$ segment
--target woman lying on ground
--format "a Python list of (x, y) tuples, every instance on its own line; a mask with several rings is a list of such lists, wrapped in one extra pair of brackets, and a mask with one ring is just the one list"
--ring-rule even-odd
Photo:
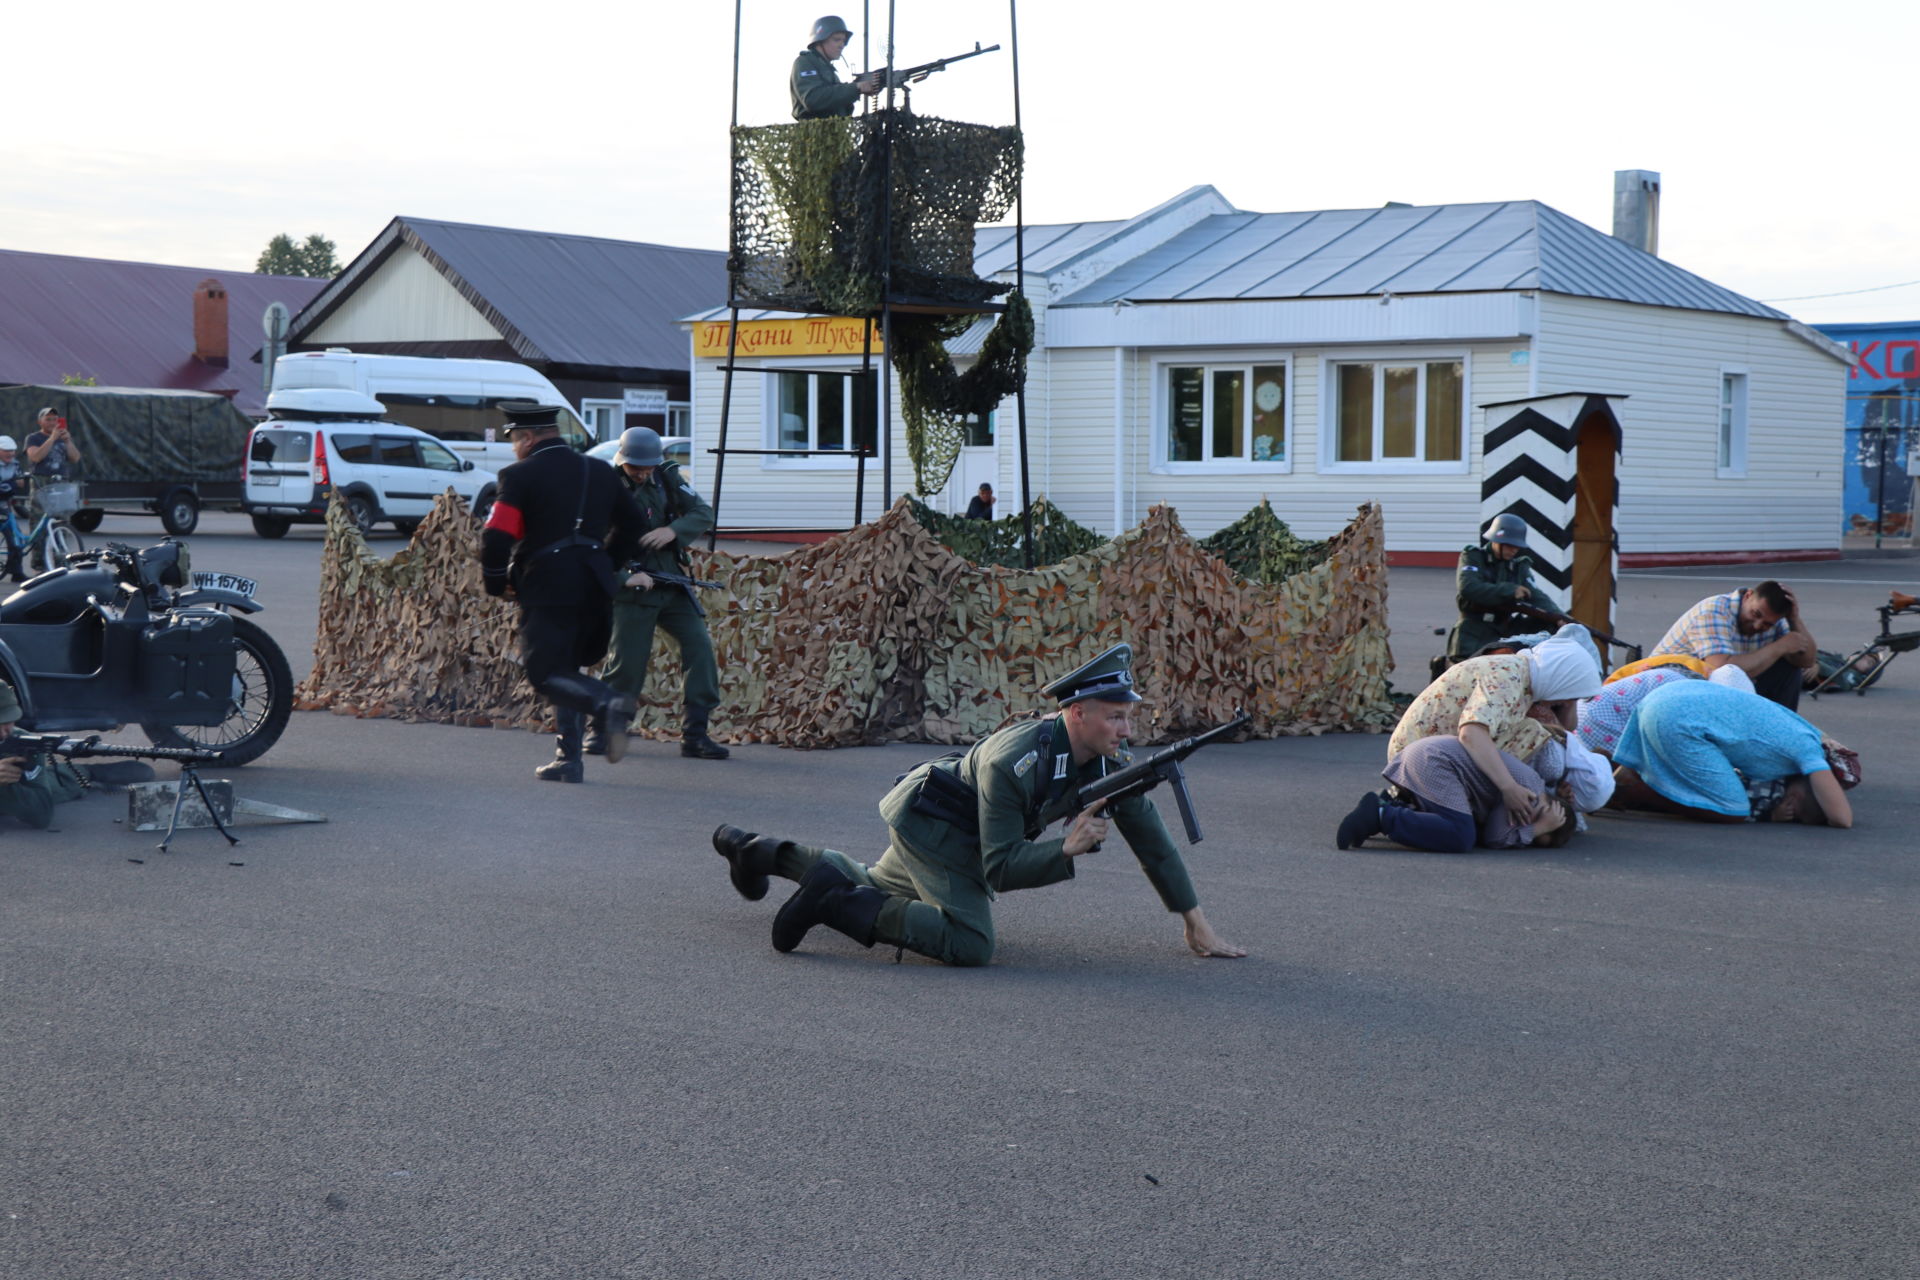
[(1578, 713), (1577, 737), (1589, 751), (1605, 757), (1611, 757), (1633, 711), (1645, 696), (1662, 685), (1675, 682), (1706, 680), (1703, 674), (1679, 665), (1663, 665), (1645, 669), (1635, 674), (1612, 678), (1597, 695), (1581, 704)]
[(1639, 700), (1614, 751), (1616, 787), (1612, 808), (1651, 810), (1704, 821), (1728, 823), (1755, 820), (1850, 827), (1853, 813), (1834, 764), (1838, 758), (1852, 780), (1857, 781), (1857, 757), (1849, 764), (1838, 744), (1825, 743), (1819, 730), (1799, 715), (1753, 693), (1717, 681), (1682, 681), (1661, 684)]
[(1335, 842), (1341, 850), (1357, 847), (1373, 835), (1383, 834), (1397, 843), (1428, 852), (1464, 853), (1479, 845), (1496, 849), (1563, 846), (1575, 832), (1575, 818), (1567, 799), (1548, 790), (1545, 782), (1528, 764), (1505, 752), (1497, 753), (1504, 773), (1534, 800), (1535, 816), (1521, 820), (1497, 784), (1458, 737), (1431, 736), (1414, 741), (1390, 761), (1382, 776), (1392, 785), (1386, 795), (1369, 791), (1340, 825)]
[(1575, 624), (1564, 627), (1552, 638), (1517, 655), (1474, 658), (1451, 667), (1414, 699), (1389, 741), (1389, 764), (1414, 743), (1430, 737), (1456, 738), (1520, 824), (1530, 824), (1542, 811), (1538, 786), (1526, 787), (1512, 773), (1502, 756), (1531, 761), (1548, 744), (1563, 743), (1577, 721), (1577, 700), (1594, 696), (1601, 688), (1601, 673), (1584, 628)]

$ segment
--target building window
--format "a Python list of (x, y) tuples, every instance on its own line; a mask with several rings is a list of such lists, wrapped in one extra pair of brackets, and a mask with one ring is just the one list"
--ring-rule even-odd
[(995, 434), (997, 423), (997, 411), (991, 411), (985, 415), (975, 414), (964, 415), (959, 421), (965, 432), (964, 446), (973, 448), (992, 447), (995, 443)]
[(1162, 401), (1164, 434), (1157, 455), (1165, 464), (1261, 464), (1284, 469), (1288, 461), (1288, 367), (1285, 362), (1250, 363), (1163, 366)]
[(1461, 358), (1404, 362), (1382, 360), (1332, 363), (1331, 385), (1334, 402), (1333, 463), (1395, 470), (1445, 466), (1455, 470), (1465, 462), (1465, 363)]
[(666, 435), (672, 437), (691, 437), (692, 412), (690, 404), (685, 402), (670, 402), (667, 414)]
[(829, 451), (863, 449), (872, 454), (877, 450), (877, 373), (873, 371), (850, 377), (791, 372), (772, 374), (772, 416), (769, 425), (770, 447), (785, 450)]
[(1747, 471), (1748, 409), (1748, 374), (1743, 371), (1722, 370), (1719, 394), (1716, 471), (1719, 478), (1743, 478)]
[(581, 417), (585, 426), (595, 439), (602, 442), (616, 439), (624, 428), (624, 406), (622, 400), (608, 400), (582, 399), (581, 404)]

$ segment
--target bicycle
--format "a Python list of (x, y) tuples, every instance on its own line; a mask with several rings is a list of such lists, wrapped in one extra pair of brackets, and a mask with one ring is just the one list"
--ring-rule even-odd
[(4, 511), (0, 518), (9, 547), (17, 549), (18, 562), (36, 575), (65, 565), (67, 555), (85, 551), (84, 540), (67, 519), (81, 504), (80, 484), (71, 480), (36, 484), (28, 494), (28, 506), (39, 513), (30, 531), (22, 534), (14, 498), (9, 498), (0, 504)]
[(1895, 591), (1890, 594), (1889, 604), (1876, 608), (1880, 621), (1879, 633), (1828, 670), (1827, 654), (1822, 654), (1822, 677), (1807, 691), (1816, 698), (1822, 693), (1852, 691), (1862, 696), (1897, 655), (1920, 647), (1920, 630), (1893, 632), (1893, 619), (1898, 616), (1920, 615), (1920, 598)]

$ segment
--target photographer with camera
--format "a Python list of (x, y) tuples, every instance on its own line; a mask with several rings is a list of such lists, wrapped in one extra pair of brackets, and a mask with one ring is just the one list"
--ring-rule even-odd
[(36, 431), (27, 437), (25, 449), (28, 468), (34, 476), (55, 480), (71, 478), (70, 473), (82, 456), (70, 433), (67, 421), (50, 406), (39, 412)]

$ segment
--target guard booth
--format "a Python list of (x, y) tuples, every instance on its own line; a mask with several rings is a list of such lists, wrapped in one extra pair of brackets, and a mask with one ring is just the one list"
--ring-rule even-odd
[[(734, 374), (775, 371), (737, 361), (741, 309), (857, 319), (864, 327), (865, 349), (859, 369), (778, 369), (850, 380), (846, 394), (856, 406), (879, 354), (878, 430), (859, 424), (849, 446), (859, 460), (850, 502), (855, 526), (865, 520), (868, 458), (877, 455), (882, 512), (896, 496), (892, 444), (896, 382), (915, 490), (925, 497), (942, 489), (968, 441), (969, 421), (984, 420), (1009, 395), (1016, 399), (1023, 510), (1030, 507), (1024, 391), (1026, 359), (1034, 338), (1032, 313), (1023, 295), (1023, 229), (1019, 216), (1022, 152), (1016, 77), (1012, 126), (989, 126), (915, 114), (910, 86), (951, 63), (998, 50), (999, 45), (889, 74), (882, 103), (857, 115), (746, 127), (738, 119), (739, 70), (736, 38), (730, 205), (728, 333), (712, 499), (718, 536), (727, 459), (731, 455), (806, 455), (824, 450), (735, 446), (728, 438)], [(1013, 212), (1016, 218), (1016, 265), (1013, 285), (976, 276), (973, 259), (976, 224), (998, 222)], [(957, 372), (945, 346), (984, 316), (995, 317), (970, 368)], [(887, 63), (892, 66), (892, 25), (889, 5)]]
[(1595, 631), (1612, 633), (1618, 574), (1618, 540), (1615, 522), (1618, 498), (1617, 462), (1622, 453), (1623, 429), (1615, 408), (1628, 397), (1604, 393), (1566, 393), (1483, 404), (1481, 528), (1501, 513), (1515, 513), (1526, 523), (1538, 576), (1548, 584), (1571, 616)]

